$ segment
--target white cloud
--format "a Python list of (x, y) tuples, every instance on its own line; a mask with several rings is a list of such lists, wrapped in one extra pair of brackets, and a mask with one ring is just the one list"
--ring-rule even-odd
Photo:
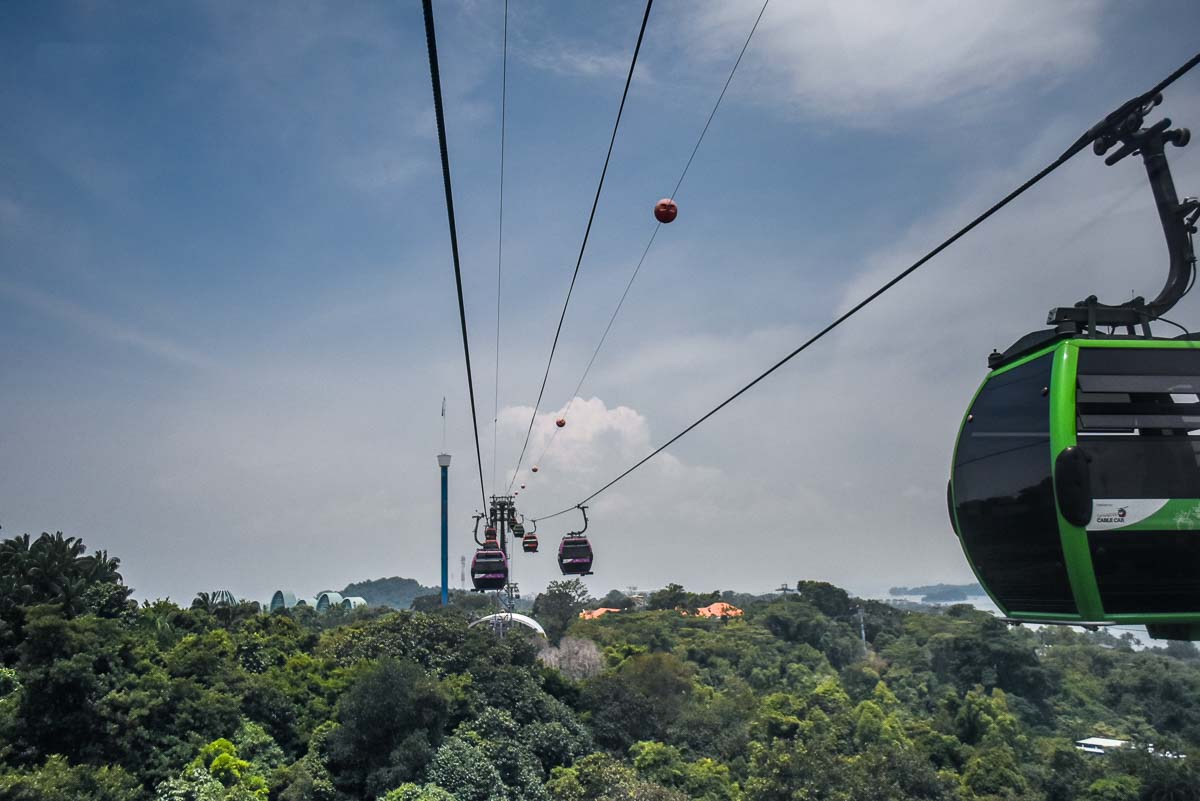
[(366, 191), (372, 191), (402, 186), (411, 182), (433, 165), (432, 160), (399, 153), (400, 152), (383, 152), (344, 158), (342, 173), (348, 183), (355, 188)]
[[(519, 55), (531, 65), (537, 68), (563, 75), (590, 77), (624, 77), (628, 71), (631, 53), (611, 51), (600, 51), (588, 49), (576, 43), (555, 42), (524, 50), (519, 51)], [(639, 84), (646, 77), (639, 71), (638, 78)]]
[(128, 324), (117, 321), (82, 307), (72, 302), (29, 287), (3, 281), (0, 285), (0, 292), (28, 308), (68, 323), (90, 334), (115, 343), (131, 346), (156, 357), (188, 367), (209, 367), (213, 364), (208, 358), (163, 336), (146, 332)]
[[(769, 6), (752, 44), (751, 69), (758, 72), (757, 80), (744, 79), (771, 99), (794, 104), (811, 114), (867, 126), (900, 112), (909, 112), (971, 95), (974, 100), (1026, 81), (1047, 84), (1086, 64), (1098, 50), (1103, 3), (1076, 0), (1048, 3), (1002, 0), (986, 3), (967, 3), (945, 0), (887, 3), (868, 0), (837, 0), (833, 2), (776, 2)], [(690, 17), (696, 55), (725, 59), (731, 38), (743, 37), (758, 4), (712, 3)]]

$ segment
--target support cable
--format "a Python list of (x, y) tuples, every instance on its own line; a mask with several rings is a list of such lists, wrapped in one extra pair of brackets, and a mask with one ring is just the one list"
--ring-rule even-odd
[[(606, 326), (577, 384), (568, 401), (563, 414), (566, 417), (579, 393), (613, 325), (663, 223), (656, 222), (648, 241)], [(680, 188), (714, 118), (770, 1), (765, 0), (698, 138), (670, 196), (676, 199)], [(560, 430), (556, 427), (552, 432), (549, 440), (535, 464), (540, 464), (555, 441)]]
[(534, 520), (546, 520), (574, 510), (584, 505), (622, 480), (713, 416), (868, 305), (1060, 167), (1090, 144), (1115, 122), (1127, 118), (1130, 109), (1138, 108), (1200, 63), (1200, 53), (1198, 53), (1150, 90), (1127, 102), (1083, 134), (1056, 159), (870, 294), (734, 393), (640, 460), (576, 504)]
[(591, 209), (577, 261), (558, 323), (537, 400), (534, 406), (524, 442), (509, 487), (511, 488), (520, 469), (529, 441), (538, 410), (541, 403), (568, 306), (578, 275), (598, 205), (627, 97), (648, 22), (653, 0), (647, 0), (644, 14), (623, 91), (606, 156)]
[(492, 493), (496, 493), (496, 479), (498, 455), (498, 425), (500, 358), (501, 312), (503, 225), (505, 158), (506, 124), (507, 45), (508, 0), (505, 0), (504, 6), (501, 109), (500, 132), (499, 210), (497, 266), (495, 361), (495, 382), (493, 428)]
[(487, 502), (483, 474), (474, 388), (471, 364), (457, 233), (456, 228), (440, 78), (432, 4), (432, 0), (423, 0), (423, 8), (436, 120), (444, 185), (461, 329), (472, 416), (481, 498), (486, 509)]

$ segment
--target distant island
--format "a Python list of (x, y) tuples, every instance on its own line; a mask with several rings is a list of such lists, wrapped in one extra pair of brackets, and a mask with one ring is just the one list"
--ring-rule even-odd
[(968, 584), (941, 584), (907, 587), (901, 586), (893, 587), (889, 590), (889, 594), (895, 596), (921, 596), (922, 603), (942, 603), (966, 601), (970, 597), (978, 597), (986, 594), (980, 584), (976, 583)]
[(356, 596), (362, 598), (371, 606), (384, 606), (402, 610), (408, 610), (416, 598), (425, 595), (440, 593), (440, 588), (425, 586), (413, 579), (400, 577), (388, 577), (348, 584), (340, 593), (348, 597)]

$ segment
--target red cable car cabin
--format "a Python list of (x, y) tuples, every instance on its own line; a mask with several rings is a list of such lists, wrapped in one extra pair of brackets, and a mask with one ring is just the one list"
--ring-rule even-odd
[(539, 546), (538, 539), (535, 533), (527, 533), (522, 536), (522, 548), (525, 553), (537, 553)]
[(498, 547), (490, 547), (486, 545), (476, 551), (471, 564), (471, 576), (474, 589), (478, 591), (498, 590), (503, 589), (507, 582), (509, 571), (507, 557)]
[(558, 562), (563, 575), (588, 575), (592, 574), (593, 552), (588, 537), (577, 534), (568, 534), (561, 540), (558, 552)]

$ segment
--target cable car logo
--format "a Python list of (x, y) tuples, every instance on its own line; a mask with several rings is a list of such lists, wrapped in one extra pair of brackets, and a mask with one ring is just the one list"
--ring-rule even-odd
[(1168, 499), (1097, 499), (1093, 506), (1093, 517), (1087, 528), (1091, 530), (1109, 530), (1128, 527), (1148, 520), (1161, 511), (1168, 504)]

